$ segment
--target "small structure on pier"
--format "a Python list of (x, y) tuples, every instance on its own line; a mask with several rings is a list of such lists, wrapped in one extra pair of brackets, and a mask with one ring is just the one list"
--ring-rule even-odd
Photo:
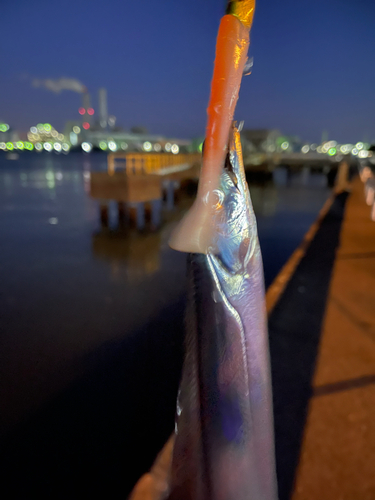
[(146, 215), (149, 215), (150, 223), (153, 230), (161, 225), (162, 199), (166, 197), (167, 209), (173, 209), (175, 190), (179, 188), (183, 181), (198, 179), (200, 166), (200, 153), (186, 154), (123, 153), (119, 152), (108, 154), (108, 172), (91, 172), (90, 195), (99, 201), (102, 226), (107, 227), (109, 223), (109, 204), (112, 200), (118, 203), (118, 215), (119, 225), (126, 225), (133, 221), (139, 230), (144, 229), (146, 224)]

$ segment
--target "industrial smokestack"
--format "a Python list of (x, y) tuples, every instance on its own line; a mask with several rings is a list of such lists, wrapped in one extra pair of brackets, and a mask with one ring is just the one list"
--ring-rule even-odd
[(100, 125), (103, 129), (107, 126), (108, 120), (108, 116), (107, 95), (107, 90), (104, 88), (100, 88), (98, 93), (99, 99), (99, 115)]
[(87, 91), (86, 87), (77, 79), (63, 77), (57, 80), (49, 79), (32, 79), (32, 85), (37, 88), (43, 87), (44, 88), (55, 93), (59, 93), (64, 90), (68, 90), (79, 93), (83, 93)]

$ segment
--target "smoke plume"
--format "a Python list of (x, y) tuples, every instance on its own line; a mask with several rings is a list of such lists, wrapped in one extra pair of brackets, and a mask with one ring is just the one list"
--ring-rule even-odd
[(68, 90), (79, 93), (82, 93), (87, 91), (86, 87), (79, 81), (76, 79), (63, 77), (56, 80), (50, 79), (32, 79), (32, 85), (37, 88), (42, 87), (55, 93), (59, 93), (64, 90)]

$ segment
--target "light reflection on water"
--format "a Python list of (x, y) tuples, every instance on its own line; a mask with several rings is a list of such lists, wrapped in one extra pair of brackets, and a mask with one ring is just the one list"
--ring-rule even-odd
[[(4, 411), (0, 417), (0, 431), (19, 419), (24, 413), (35, 409), (52, 393), (58, 391), (90, 366), (86, 355), (107, 341), (124, 337), (185, 292), (185, 255), (170, 250), (167, 243), (171, 229), (192, 200), (183, 199), (173, 212), (164, 216), (165, 222), (161, 230), (153, 233), (138, 234), (117, 229), (116, 206), (112, 204), (110, 216), (112, 230), (100, 228), (97, 203), (89, 198), (90, 170), (106, 170), (105, 155), (70, 154), (69, 156), (23, 155), (16, 161), (8, 161), (3, 154), (0, 158), (0, 291), (1, 297), (0, 314), (2, 326), (0, 360), (5, 382), (5, 394), (1, 395)], [(251, 185), (251, 194), (258, 221), (258, 228), (264, 263), (266, 284), (270, 283), (316, 217), (328, 194), (324, 176), (314, 175), (306, 179), (306, 172), (286, 180), (283, 171), (276, 173), (277, 184)]]

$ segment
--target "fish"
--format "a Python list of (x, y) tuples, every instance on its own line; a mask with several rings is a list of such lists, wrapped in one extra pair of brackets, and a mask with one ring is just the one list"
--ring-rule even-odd
[[(219, 26), (202, 162), (197, 195), (193, 205), (174, 231), (168, 243), (173, 249), (187, 253), (187, 294), (185, 355), (176, 408), (175, 431), (166, 449), (151, 470), (138, 484), (132, 500), (138, 500), (137, 491), (147, 491), (151, 499), (186, 500), (277, 500), (277, 487), (275, 465), (272, 396), (263, 268), (256, 222), (244, 169), (239, 128), (233, 119), (243, 73), (246, 69), (250, 30), (255, 6), (255, 0), (232, 0)], [(170, 461), (164, 459), (173, 447)], [(160, 467), (161, 462), (171, 463), (169, 467)]]
[(188, 258), (188, 287), (186, 321), (185, 357), (176, 410), (175, 440), (171, 467), (169, 500), (277, 500), (277, 491), (275, 467), (272, 398), (263, 270), (255, 217), (245, 176), (238, 128), (232, 124), (227, 157), (221, 177), (214, 224), (216, 237), (214, 248), (206, 253), (189, 253)]

